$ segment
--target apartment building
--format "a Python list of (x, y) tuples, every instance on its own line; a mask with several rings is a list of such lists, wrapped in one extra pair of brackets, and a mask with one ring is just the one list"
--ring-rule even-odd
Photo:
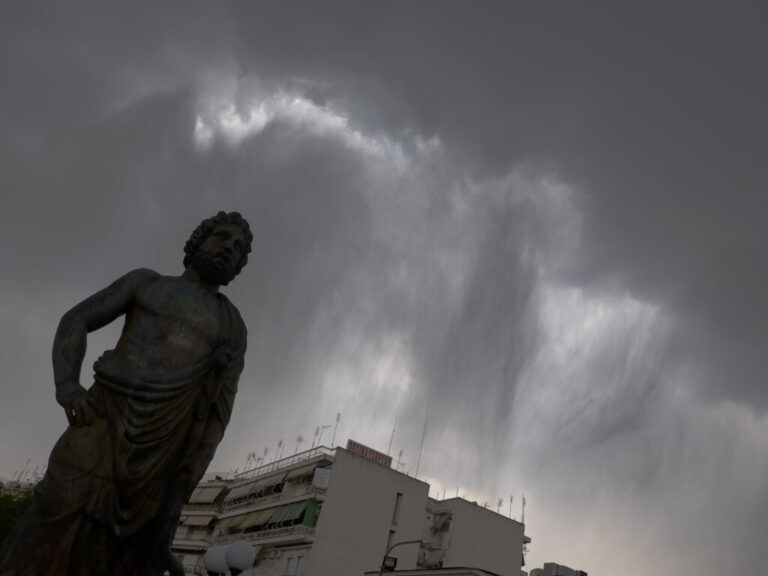
[(255, 576), (360, 576), (367, 572), (377, 573), (389, 547), (402, 542), (412, 542), (393, 549), (386, 563), (396, 571), (437, 569), (453, 566), (469, 566), (502, 576), (519, 576), (524, 537), (522, 524), (459, 498), (440, 501), (429, 499), (429, 484), (391, 468), (391, 457), (351, 441), (345, 449), (316, 448), (242, 474), (231, 480), (214, 479), (200, 483), (183, 512), (173, 543), (173, 551), (180, 556), (188, 574), (203, 574), (203, 556), (209, 547), (244, 540), (253, 546), (256, 556), (253, 569), (245, 573)]

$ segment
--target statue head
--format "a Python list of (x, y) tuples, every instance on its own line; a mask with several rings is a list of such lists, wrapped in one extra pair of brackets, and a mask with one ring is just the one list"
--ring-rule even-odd
[(238, 275), (247, 262), (253, 238), (248, 222), (237, 212), (226, 213), (220, 210), (216, 215), (201, 221), (184, 246), (185, 256), (183, 262), (185, 267), (192, 266), (202, 279), (216, 285), (226, 285)]

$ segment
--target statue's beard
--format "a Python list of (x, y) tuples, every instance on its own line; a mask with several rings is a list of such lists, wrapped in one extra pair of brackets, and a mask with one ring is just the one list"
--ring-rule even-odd
[(208, 283), (220, 286), (225, 286), (236, 277), (236, 273), (226, 265), (221, 263), (217, 262), (213, 255), (207, 253), (202, 250), (198, 250), (192, 258), (191, 264), (201, 279)]

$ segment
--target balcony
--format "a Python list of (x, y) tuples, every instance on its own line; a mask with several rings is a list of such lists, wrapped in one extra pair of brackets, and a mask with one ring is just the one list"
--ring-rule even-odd
[(300, 524), (293, 526), (260, 531), (256, 532), (232, 534), (216, 538), (216, 544), (226, 544), (240, 540), (243, 540), (255, 545), (287, 544), (309, 543), (314, 542), (315, 528)]
[(221, 506), (222, 512), (230, 512), (237, 509), (248, 507), (255, 509), (266, 507), (271, 504), (278, 503), (286, 503), (295, 500), (311, 497), (321, 500), (326, 491), (325, 489), (315, 487), (310, 484), (305, 484), (297, 486), (289, 486), (284, 491), (259, 498), (252, 498), (244, 500), (237, 500), (230, 502), (226, 502)]

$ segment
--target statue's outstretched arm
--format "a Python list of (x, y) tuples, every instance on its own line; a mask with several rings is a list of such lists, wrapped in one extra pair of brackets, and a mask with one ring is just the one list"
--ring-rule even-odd
[(92, 409), (87, 400), (87, 392), (80, 383), (80, 374), (82, 362), (86, 351), (87, 334), (106, 325), (125, 313), (130, 309), (137, 291), (141, 286), (158, 277), (157, 273), (147, 269), (137, 269), (125, 275), (106, 288), (91, 296), (67, 312), (60, 321), (53, 344), (53, 367), (57, 401), (65, 410), (69, 424), (78, 426), (89, 424), (93, 421)]

